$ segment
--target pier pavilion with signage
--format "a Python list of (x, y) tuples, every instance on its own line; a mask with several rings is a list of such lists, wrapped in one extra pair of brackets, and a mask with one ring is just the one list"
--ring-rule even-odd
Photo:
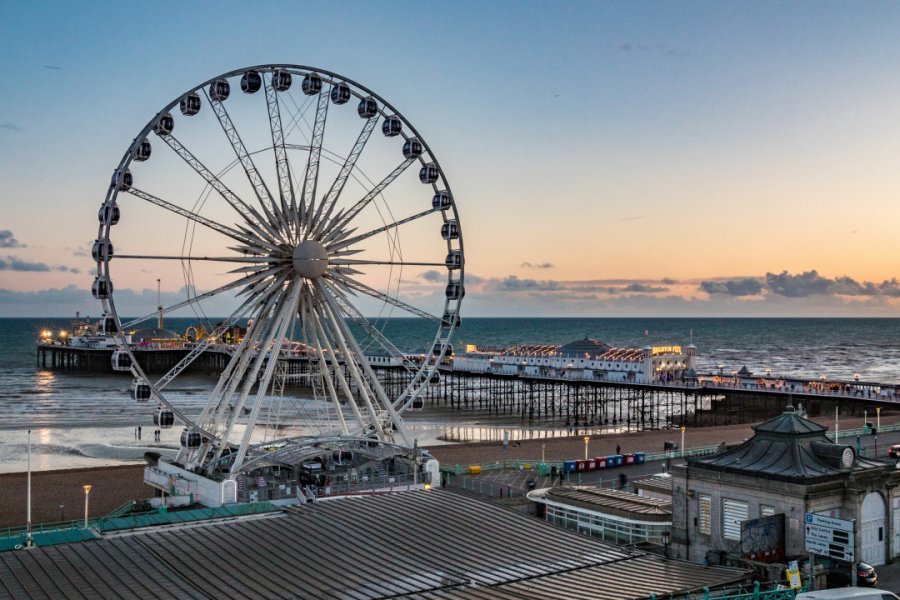
[(877, 566), (887, 563), (900, 554), (900, 472), (894, 462), (862, 457), (849, 445), (837, 444), (826, 436), (827, 427), (805, 419), (789, 405), (783, 414), (753, 427), (755, 434), (743, 443), (712, 456), (690, 459), (683, 465), (673, 465), (673, 524), (671, 537), (673, 556), (713, 564), (734, 564), (741, 559), (765, 562), (775, 562), (808, 555), (806, 514), (855, 523), (855, 534), (850, 541), (855, 559)]
[(480, 350), (474, 345), (469, 345), (464, 355), (454, 358), (453, 369), (457, 371), (516, 376), (605, 381), (626, 383), (649, 384), (659, 382), (681, 382), (685, 373), (692, 369), (696, 348), (692, 343), (684, 348), (678, 345), (658, 346), (648, 346), (641, 348), (615, 348), (601, 341), (585, 337), (560, 346), (531, 344), (493, 350)]

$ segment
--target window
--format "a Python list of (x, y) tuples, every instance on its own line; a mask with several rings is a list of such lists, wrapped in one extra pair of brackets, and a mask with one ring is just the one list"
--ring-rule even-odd
[(764, 505), (760, 505), (760, 517), (764, 517), (771, 516), (775, 514), (775, 510), (774, 506)]
[(707, 495), (700, 495), (699, 498), (698, 523), (698, 527), (701, 534), (709, 535), (711, 532), (711, 496)]
[(731, 540), (740, 540), (741, 532), (741, 522), (748, 519), (748, 504), (745, 502), (727, 499), (723, 499), (722, 503), (723, 519), (723, 538)]

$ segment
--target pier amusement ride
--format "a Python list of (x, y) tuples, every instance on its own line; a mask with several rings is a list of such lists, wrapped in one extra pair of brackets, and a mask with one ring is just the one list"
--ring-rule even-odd
[[(92, 253), (98, 267), (92, 290), (109, 317), (103, 328), (117, 337), (112, 367), (134, 374), (133, 397), (154, 406), (156, 427), (184, 426), (178, 458), (148, 468), (148, 482), (169, 491), (182, 485), (210, 504), (246, 499), (248, 486), (265, 498), (322, 487), (323, 481), (366, 481), (376, 486), (379, 473), (392, 483), (405, 474), (420, 484), (426, 462), (401, 419), (432, 380), (459, 320), (464, 266), (462, 231), (450, 186), (430, 146), (400, 112), (370, 89), (335, 73), (303, 66), (277, 64), (234, 70), (199, 84), (166, 105), (138, 133), (117, 166), (99, 214), (99, 229)], [(117, 288), (123, 290), (172, 263), (184, 273), (183, 299), (158, 308), (158, 315), (192, 314), (209, 323), (209, 334), (164, 376), (151, 379), (137, 359), (124, 333), (158, 317), (157, 312), (136, 318), (125, 317)], [(227, 329), (246, 324), (247, 330), (199, 414), (188, 414), (169, 391), (185, 369)], [(383, 316), (419, 318), (437, 330), (425, 361), (411, 362), (383, 331)], [(374, 351), (404, 366), (408, 383), (399, 395), (389, 396), (364, 356)], [(298, 397), (290, 399), (280, 358), (286, 351), (306, 355), (308, 367), (297, 383)], [(424, 284), (439, 277), (446, 281), (438, 294)], [(228, 318), (210, 319), (228, 305)]]

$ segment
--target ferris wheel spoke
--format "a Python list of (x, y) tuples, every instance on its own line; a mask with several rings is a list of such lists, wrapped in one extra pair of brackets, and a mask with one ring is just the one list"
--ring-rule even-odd
[[(289, 223), (293, 221), (292, 216), (296, 210), (296, 202), (292, 177), (286, 151), (284, 134), (281, 117), (280, 102), (272, 80), (273, 74), (270, 73), (268, 78), (264, 77), (265, 83), (265, 92), (270, 129), (274, 152), (279, 189), (281, 213), (285, 222)], [(286, 235), (290, 236), (291, 232), (287, 230)]]
[(346, 322), (341, 316), (341, 311), (335, 299), (325, 285), (317, 281), (315, 285), (317, 290), (325, 300), (325, 304), (331, 312), (335, 326), (349, 346), (352, 354), (348, 355), (349, 364), (355, 367), (354, 372), (358, 369), (362, 371), (358, 376), (360, 380), (368, 379), (375, 397), (374, 401), (378, 403), (380, 409), (388, 414), (392, 426), (397, 429), (404, 444), (409, 445), (410, 441), (404, 425), (393, 407), (392, 403), (388, 398), (376, 375), (366, 359), (358, 342), (349, 329)]
[(223, 103), (210, 97), (208, 92), (204, 87), (204, 92), (217, 117), (218, 121), (246, 175), (269, 222), (273, 227), (280, 228), (287, 232), (287, 224), (283, 219), (282, 213), (278, 210), (273, 197), (265, 182), (258, 171)]
[(132, 195), (177, 214), (242, 243), (251, 245), (255, 239), (236, 229), (221, 224), (201, 216), (189, 210), (183, 208), (136, 188), (132, 187), (126, 192)]
[[(331, 85), (323, 85), (319, 93), (318, 98), (313, 134), (311, 139), (301, 201), (302, 211), (307, 217), (307, 228), (311, 227), (309, 216), (313, 214), (317, 187), (319, 166), (330, 97)], [(299, 232), (302, 224), (298, 221), (296, 225)]]
[[(359, 355), (355, 354), (348, 344), (348, 340), (342, 326), (342, 317), (333, 311), (327, 300), (319, 302), (319, 304), (322, 316), (344, 360), (344, 364), (350, 377), (356, 385), (358, 393), (366, 408), (368, 419), (363, 419), (362, 423), (371, 425), (377, 433), (378, 439), (383, 440), (387, 439), (379, 412), (376, 408), (377, 399), (371, 387), (372, 383), (366, 379), (360, 371), (360, 360)], [(320, 285), (315, 287), (318, 298), (325, 298)]]
[(279, 237), (276, 229), (271, 226), (258, 212), (239, 198), (223, 183), (193, 154), (173, 136), (169, 134), (161, 137), (178, 155), (214, 189), (242, 216), (247, 224), (251, 226), (258, 235), (269, 242), (274, 243)]
[(329, 264), (336, 265), (373, 265), (396, 266), (403, 266), (401, 267), (412, 266), (441, 267), (446, 267), (446, 262), (426, 262), (404, 261), (376, 260), (351, 259), (343, 258), (329, 258)]
[(324, 223), (330, 218), (336, 202), (340, 195), (348, 178), (352, 172), (358, 159), (366, 145), (379, 118), (377, 114), (367, 119), (350, 153), (347, 157), (338, 174), (317, 210), (313, 218), (314, 228), (313, 238), (318, 238), (321, 234)]
[(346, 295), (333, 284), (327, 281), (324, 283), (332, 293), (342, 312), (350, 318), (362, 329), (392, 357), (398, 360), (403, 367), (408, 371), (415, 371), (418, 367), (411, 361), (376, 327), (350, 302)]
[(333, 222), (329, 224), (333, 231), (339, 232), (350, 222), (367, 206), (378, 196), (410, 166), (415, 162), (414, 158), (406, 159), (360, 200), (347, 211), (338, 219), (332, 219)]
[(149, 260), (163, 260), (196, 261), (227, 262), (240, 263), (270, 263), (273, 259), (269, 257), (263, 256), (229, 257), (184, 256), (148, 255), (124, 255), (118, 254), (110, 257), (111, 260), (118, 259)]
[[(273, 288), (273, 293), (255, 304), (256, 310), (253, 321), (249, 325), (246, 333), (236, 349), (221, 375), (198, 421), (203, 424), (207, 429), (218, 430), (218, 420), (224, 401), (221, 395), (229, 382), (240, 380), (252, 354), (246, 350), (253, 347), (259, 338), (265, 322), (263, 316), (269, 313), (280, 295), (278, 291), (286, 278), (284, 275)], [(241, 312), (243, 306), (236, 312)]]
[[(240, 287), (255, 284), (271, 275), (267, 272), (248, 275), (237, 280), (186, 300), (169, 306), (162, 309), (162, 314), (167, 314), (199, 302), (225, 292)], [(125, 330), (129, 329), (158, 315), (161, 311), (155, 311), (140, 318), (132, 320), (121, 325), (121, 329)]]
[[(333, 375), (345, 398), (356, 420), (357, 426), (361, 429), (365, 429), (366, 419), (361, 412), (352, 390), (338, 359), (338, 353), (330, 340), (330, 334), (323, 323), (325, 317), (321, 306), (317, 302), (314, 309), (312, 304), (309, 311), (316, 336), (324, 346), (322, 350), (331, 364)], [(342, 410), (338, 399), (338, 411)]]
[[(394, 229), (408, 223), (413, 222), (435, 212), (440, 210), (432, 208), (420, 213), (395, 221), (391, 223), (375, 229), (349, 238), (343, 239), (339, 235), (329, 246), (329, 250), (333, 251), (342, 249), (384, 232)], [(346, 232), (341, 235), (349, 235), (353, 232)]]
[[(305, 289), (301, 321), (306, 324), (307, 333), (317, 356), (321, 377), (324, 381), (330, 400), (334, 406), (343, 435), (348, 435), (349, 431), (344, 416), (339, 396), (332, 380), (332, 372), (327, 363), (322, 341), (319, 335), (317, 320), (313, 313), (312, 306), (312, 300), (309, 288)], [(335, 358), (329, 343), (326, 350), (331, 358)], [(347, 397), (348, 402), (354, 405), (352, 394)]]
[(409, 313), (420, 317), (440, 325), (441, 319), (431, 314), (368, 286), (360, 282), (341, 275), (337, 275), (333, 278), (336, 283), (352, 291), (362, 293), (404, 310)]
[[(280, 308), (279, 315), (273, 325), (274, 334), (268, 356), (263, 373), (257, 387), (257, 395), (242, 437), (240, 445), (233, 464), (232, 471), (237, 473), (241, 470), (260, 411), (271, 382), (275, 367), (278, 362), (288, 326), (292, 323), (298, 307), (301, 283), (293, 283), (287, 299)], [(235, 407), (236, 414), (242, 409), (246, 399), (246, 393)], [(262, 357), (262, 351), (257, 359), (258, 364)]]

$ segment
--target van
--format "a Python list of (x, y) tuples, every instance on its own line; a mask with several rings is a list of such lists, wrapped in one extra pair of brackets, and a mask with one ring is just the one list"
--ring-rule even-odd
[(898, 596), (889, 591), (872, 588), (866, 588), (848, 587), (825, 590), (805, 592), (797, 595), (794, 600), (893, 600), (898, 599)]

